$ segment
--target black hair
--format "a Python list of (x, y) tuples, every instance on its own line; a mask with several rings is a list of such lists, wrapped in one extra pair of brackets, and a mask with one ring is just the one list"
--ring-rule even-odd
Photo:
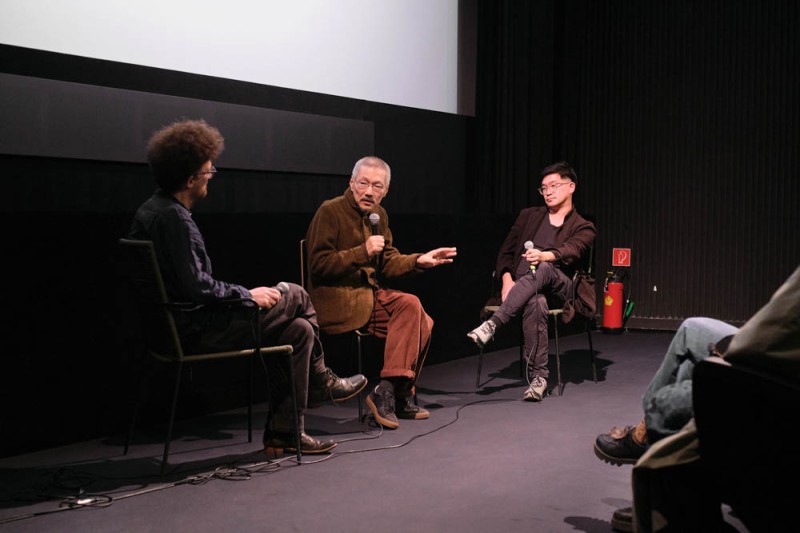
[(560, 161), (547, 166), (540, 172), (540, 179), (542, 179), (548, 175), (556, 173), (558, 174), (563, 178), (568, 178), (577, 184), (577, 175), (571, 165), (565, 161)]

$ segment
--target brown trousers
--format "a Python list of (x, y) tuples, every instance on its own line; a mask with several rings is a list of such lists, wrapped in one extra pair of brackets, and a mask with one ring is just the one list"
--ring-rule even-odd
[(426, 314), (418, 298), (411, 294), (389, 289), (377, 289), (375, 293), (375, 304), (372, 317), (365, 327), (367, 332), (386, 340), (384, 352), (384, 364), (380, 374), (380, 378), (404, 377), (416, 382), (428, 351), (433, 323), (432, 318)]

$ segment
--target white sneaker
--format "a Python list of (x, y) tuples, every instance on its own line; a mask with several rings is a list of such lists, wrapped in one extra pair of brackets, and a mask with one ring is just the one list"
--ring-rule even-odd
[(483, 346), (493, 338), (496, 329), (496, 325), (492, 320), (487, 320), (478, 327), (467, 334), (468, 337), (479, 346)]
[(547, 382), (545, 378), (537, 376), (531, 382), (529, 387), (523, 395), (523, 400), (526, 401), (537, 402), (542, 400), (547, 388)]

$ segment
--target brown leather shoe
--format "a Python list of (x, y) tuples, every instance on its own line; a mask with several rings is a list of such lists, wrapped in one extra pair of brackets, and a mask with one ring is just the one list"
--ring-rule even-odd
[(597, 457), (606, 462), (618, 466), (625, 464), (635, 464), (638, 460), (647, 450), (649, 446), (645, 439), (644, 443), (637, 442), (635, 437), (639, 433), (644, 433), (644, 423), (641, 423), (642, 430), (638, 430), (639, 426), (630, 426), (624, 429), (618, 428), (612, 428), (611, 432), (597, 436), (594, 446), (594, 451)]
[(353, 397), (360, 393), (366, 386), (368, 381), (364, 375), (360, 374), (345, 378), (338, 377), (330, 368), (326, 368), (325, 372), (314, 380), (317, 386), (312, 386), (308, 398), (308, 407), (316, 407), (321, 405), (326, 401), (331, 401), (337, 403), (344, 401)]
[[(293, 454), (297, 452), (294, 433), (272, 432), (265, 432), (263, 439), (263, 443), (265, 448), (265, 453), (269, 456), (276, 457), (285, 453)], [(317, 439), (303, 432), (300, 435), (300, 445), (301, 453), (309, 455), (327, 453), (338, 445), (335, 441), (326, 439)]]

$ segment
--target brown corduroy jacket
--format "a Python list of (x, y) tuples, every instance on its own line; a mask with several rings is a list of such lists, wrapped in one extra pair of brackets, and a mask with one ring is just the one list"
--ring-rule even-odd
[(306, 236), (309, 276), (309, 293), (316, 309), (319, 325), (326, 333), (337, 334), (355, 330), (366, 324), (372, 313), (374, 301), (373, 290), (381, 280), (391, 280), (421, 271), (416, 266), (416, 262), (421, 253), (401, 254), (394, 246), (386, 211), (379, 205), (372, 210), (380, 216), (379, 233), (385, 237), (385, 247), (380, 260), (380, 269), (376, 276), (376, 258), (368, 259), (365, 242), (372, 233), (368, 218), (370, 213), (362, 213), (356, 203), (351, 190), (347, 189), (343, 195), (323, 202), (310, 223)]

